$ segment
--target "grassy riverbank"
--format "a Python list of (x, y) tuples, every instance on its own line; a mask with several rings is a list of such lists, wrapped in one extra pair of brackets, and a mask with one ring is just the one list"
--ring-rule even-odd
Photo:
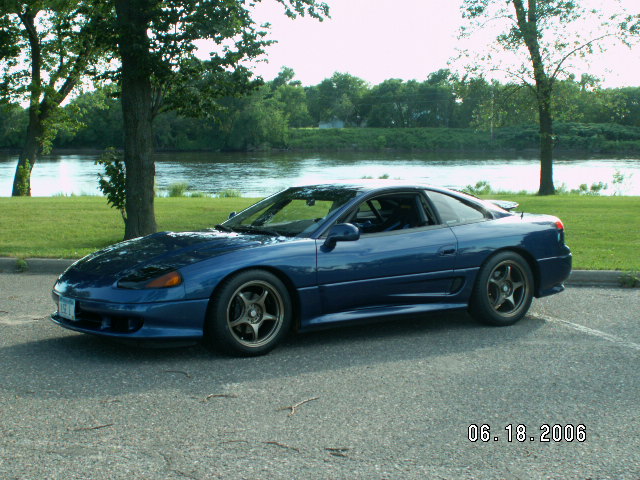
[[(1, 197), (0, 202), (0, 256), (21, 257), (77, 258), (120, 240), (123, 234), (123, 222), (118, 212), (108, 207), (103, 197), (57, 197), (13, 198)], [(546, 213), (558, 216), (566, 224), (567, 242), (574, 252), (574, 268), (579, 269), (593, 269), (640, 270), (640, 257), (637, 253), (640, 248), (640, 197), (607, 197), (566, 195), (550, 197), (540, 197), (532, 195), (491, 195), (492, 198), (506, 198), (520, 202), (522, 211), (536, 213)], [(207, 228), (226, 219), (230, 211), (238, 211), (253, 203), (256, 199), (238, 198), (156, 198), (156, 213), (159, 230), (189, 230)]]
[[(493, 133), (467, 128), (361, 128), (326, 129), (311, 128), (289, 129), (285, 147), (292, 150), (313, 151), (417, 151), (446, 152), (508, 152), (528, 150), (536, 151), (539, 147), (539, 134), (537, 125), (523, 125), (525, 126), (496, 128)], [(637, 155), (640, 150), (640, 128), (609, 124), (554, 123), (556, 138), (556, 152), (578, 152), (606, 154), (632, 154)]]

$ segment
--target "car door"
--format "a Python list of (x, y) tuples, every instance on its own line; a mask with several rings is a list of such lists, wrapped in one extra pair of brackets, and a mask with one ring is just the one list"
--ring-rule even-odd
[(409, 191), (370, 197), (364, 200), (354, 210), (338, 221), (340, 223), (349, 222), (359, 227), (361, 234), (359, 240), (339, 242), (332, 248), (326, 248), (321, 237), (317, 241), (317, 278), (324, 314), (370, 307), (415, 304), (435, 301), (450, 293), (455, 256), (457, 248), (455, 237), (448, 225), (438, 224), (421, 191)]

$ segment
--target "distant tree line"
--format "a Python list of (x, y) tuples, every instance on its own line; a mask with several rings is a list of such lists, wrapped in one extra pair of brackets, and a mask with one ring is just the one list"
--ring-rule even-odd
[[(323, 126), (365, 127), (395, 129), (443, 128), (448, 129), (467, 129), (488, 134), (490, 139), (510, 138), (510, 145), (527, 147), (536, 142), (535, 126), (538, 113), (534, 96), (530, 90), (519, 85), (491, 82), (481, 78), (460, 78), (447, 70), (440, 70), (429, 75), (425, 81), (389, 79), (372, 86), (360, 78), (344, 73), (337, 73), (314, 86), (304, 86), (296, 80), (293, 70), (285, 67), (275, 79), (265, 83), (248, 96), (221, 98), (214, 118), (200, 119), (180, 115), (174, 111), (158, 115), (154, 124), (154, 141), (158, 150), (208, 150), (241, 151), (268, 148), (314, 148), (314, 132), (298, 132), (290, 130)], [(561, 146), (569, 148), (589, 148), (589, 138), (606, 135), (616, 140), (640, 141), (638, 130), (623, 127), (640, 127), (640, 87), (602, 88), (596, 78), (584, 74), (580, 79), (572, 78), (559, 82), (552, 113), (559, 124), (572, 123), (558, 131), (559, 138), (565, 133), (587, 139), (577, 143), (566, 135)], [(60, 129), (53, 143), (57, 148), (85, 148), (102, 149), (110, 146), (123, 147), (123, 131), (120, 99), (107, 87), (80, 95), (65, 106), (82, 124), (81, 128)], [(27, 120), (27, 112), (16, 105), (0, 107), (0, 148), (20, 148)], [(366, 147), (403, 148), (395, 141), (388, 141), (384, 135), (377, 135)], [(579, 127), (574, 124), (611, 124), (607, 127)], [(404, 137), (391, 135), (396, 140)]]

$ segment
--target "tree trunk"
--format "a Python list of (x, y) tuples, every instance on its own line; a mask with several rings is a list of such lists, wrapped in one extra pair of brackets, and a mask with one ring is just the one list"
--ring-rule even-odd
[(38, 159), (41, 152), (41, 139), (44, 132), (41, 119), (38, 114), (37, 106), (29, 108), (29, 123), (27, 131), (27, 135), (20, 154), (14, 177), (12, 196), (31, 196), (31, 187), (30, 180), (33, 167)]
[(43, 122), (43, 113), (40, 108), (41, 76), (42, 57), (41, 46), (35, 26), (35, 18), (37, 13), (28, 8), (19, 17), (25, 29), (29, 41), (31, 56), (31, 73), (30, 96), (28, 113), (29, 121), (27, 132), (14, 177), (12, 196), (31, 196), (30, 178), (33, 167), (37, 160), (42, 149), (42, 139), (44, 131)]
[(551, 106), (554, 78), (549, 76), (545, 70), (543, 57), (540, 50), (539, 40), (540, 36), (538, 25), (538, 0), (527, 0), (528, 10), (524, 6), (523, 0), (511, 0), (516, 13), (517, 23), (524, 42), (529, 52), (534, 74), (537, 101), (539, 113), (540, 155), (540, 178), (539, 195), (553, 195), (555, 191), (553, 180), (553, 124), (551, 112)]
[(540, 145), (540, 180), (539, 195), (553, 195), (555, 191), (553, 179), (553, 124), (550, 109), (550, 99), (539, 99)]
[(119, 31), (119, 48), (122, 65), (122, 102), (124, 134), (124, 158), (126, 170), (126, 205), (125, 240), (157, 232), (154, 209), (154, 186), (155, 166), (153, 156), (152, 101), (150, 44), (147, 36), (149, 1), (141, 0), (116, 0), (116, 8)]

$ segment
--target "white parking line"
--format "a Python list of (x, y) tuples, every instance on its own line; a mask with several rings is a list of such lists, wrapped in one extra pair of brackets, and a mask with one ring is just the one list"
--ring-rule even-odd
[(590, 335), (598, 337), (627, 348), (629, 348), (640, 351), (640, 344), (630, 342), (614, 335), (571, 322), (551, 316), (534, 314), (529, 314), (530, 317), (549, 322), (553, 322), (562, 324), (574, 329)]

